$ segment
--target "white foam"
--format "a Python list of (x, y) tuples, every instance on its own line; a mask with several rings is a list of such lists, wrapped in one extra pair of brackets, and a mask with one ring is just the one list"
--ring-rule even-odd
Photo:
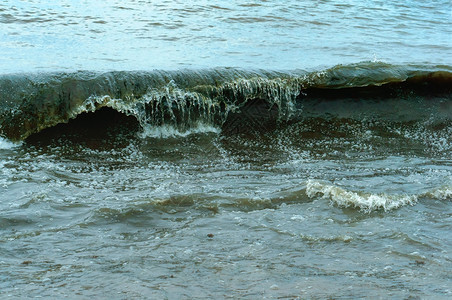
[(180, 130), (172, 125), (168, 125), (154, 126), (150, 125), (144, 126), (142, 131), (140, 135), (141, 138), (150, 138), (148, 137), (157, 138), (161, 138), (182, 137), (186, 137), (192, 134), (205, 133), (220, 133), (220, 129), (216, 127), (202, 123), (197, 123), (192, 127), (186, 130)]
[(398, 208), (407, 205), (413, 205), (417, 200), (417, 196), (409, 195), (400, 195), (376, 194), (361, 192), (347, 191), (346, 189), (330, 184), (323, 183), (318, 181), (310, 180), (307, 182), (306, 193), (311, 198), (318, 196), (331, 201), (341, 207), (354, 207), (369, 212), (374, 210), (383, 209), (386, 211)]
[(439, 200), (452, 200), (452, 185), (447, 185), (436, 189), (434, 189), (424, 194), (423, 196)]
[(0, 137), (0, 149), (11, 149), (20, 145), (20, 143), (15, 143), (8, 140), (4, 138)]

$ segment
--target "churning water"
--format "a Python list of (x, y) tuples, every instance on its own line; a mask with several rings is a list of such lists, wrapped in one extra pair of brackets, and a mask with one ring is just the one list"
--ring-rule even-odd
[(186, 298), (445, 298), (451, 298), (452, 240), (452, 28), (450, 1), (350, 1), (345, 4), (334, 1), (74, 1), (5, 1), (0, 4), (0, 298), (33, 298), (177, 299)]

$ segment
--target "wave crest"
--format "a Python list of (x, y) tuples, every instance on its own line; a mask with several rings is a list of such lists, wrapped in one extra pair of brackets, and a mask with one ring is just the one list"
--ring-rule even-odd
[(21, 144), (19, 143), (15, 143), (1, 137), (0, 138), (0, 150), (5, 149), (11, 149), (16, 147)]
[(439, 188), (435, 189), (434, 189), (424, 194), (423, 196), (439, 200), (452, 200), (452, 185), (446, 185)]
[(392, 210), (407, 205), (414, 205), (417, 201), (417, 197), (410, 195), (400, 195), (376, 194), (361, 192), (357, 192), (349, 191), (343, 188), (333, 185), (320, 182), (318, 181), (310, 180), (307, 182), (306, 193), (309, 198), (313, 198), (319, 196), (324, 199), (328, 199), (340, 207), (348, 207), (357, 208), (366, 212), (369, 212), (382, 209), (386, 211)]
[[(393, 97), (400, 94), (410, 97), (417, 94), (425, 96), (447, 95), (444, 99), (449, 99), (452, 93), (452, 69), (446, 66), (427, 67), (394, 66), (379, 62), (364, 62), (345, 66), (341, 65), (322, 71), (309, 73), (301, 70), (288, 72), (258, 71), (225, 68), (208, 70), (157, 71), (145, 72), (115, 72), (101, 73), (89, 72), (0, 75), (0, 135), (11, 140), (23, 140), (32, 134), (61, 123), (65, 123), (82, 113), (95, 111), (103, 107), (110, 107), (118, 111), (135, 117), (141, 125), (151, 124), (155, 126), (172, 125), (183, 131), (200, 122), (216, 127), (221, 127), (226, 121), (229, 113), (240, 115), (251, 106), (259, 105), (272, 114), (272, 122), (289, 121), (303, 113), (303, 103), (321, 100), (382, 97)], [(451, 107), (448, 100), (443, 105), (444, 114), (448, 119)], [(256, 110), (252, 109), (248, 116), (254, 117)]]

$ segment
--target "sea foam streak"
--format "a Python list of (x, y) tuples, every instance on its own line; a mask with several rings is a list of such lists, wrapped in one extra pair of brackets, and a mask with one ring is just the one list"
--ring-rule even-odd
[(350, 191), (335, 185), (312, 180), (307, 181), (306, 194), (311, 198), (319, 196), (325, 199), (328, 199), (340, 207), (351, 207), (358, 208), (364, 211), (368, 212), (380, 209), (387, 211), (407, 205), (412, 205), (416, 203), (418, 199), (418, 196), (408, 195), (391, 195), (383, 193), (379, 194), (375, 194), (364, 192), (358, 192)]
[(20, 145), (21, 144), (16, 142), (12, 142), (0, 136), (0, 150), (3, 149), (11, 149)]
[(439, 200), (452, 200), (452, 179), (450, 184), (449, 182), (449, 185), (445, 185), (441, 187), (436, 189), (432, 189), (432, 190), (422, 195), (425, 197), (427, 197)]

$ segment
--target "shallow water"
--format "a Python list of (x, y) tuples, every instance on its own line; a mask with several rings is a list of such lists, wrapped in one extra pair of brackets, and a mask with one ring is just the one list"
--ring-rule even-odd
[(277, 298), (424, 298), (447, 299), (451, 297), (452, 207), (452, 58), (450, 1), (421, 2), (361, 1), (340, 4), (334, 1), (187, 2), (163, 1), (61, 1), (56, 4), (44, 1), (5, 1), (0, 4), (0, 298), (106, 298), (110, 299)]
[[(299, 139), (298, 131), (306, 132), (306, 123), (300, 122), (268, 134), (262, 133), (257, 136), (225, 136), (214, 132), (162, 137), (127, 137), (128, 130), (121, 139), (118, 133), (106, 143), (103, 138), (75, 137), (65, 132), (52, 134), (14, 148), (1, 150), (2, 164), (1, 200), (2, 254), (1, 288), (3, 296), (98, 296), (102, 294), (119, 298), (266, 297), (445, 297), (450, 296), (450, 205), (452, 172), (450, 126), (433, 134), (428, 129), (410, 128), (396, 141), (410, 146), (400, 147), (383, 134), (360, 123), (343, 125), (352, 128), (348, 137), (336, 133), (326, 136)], [(433, 146), (439, 138), (444, 139), (444, 145)], [(396, 132), (400, 129), (395, 126), (386, 130)]]

